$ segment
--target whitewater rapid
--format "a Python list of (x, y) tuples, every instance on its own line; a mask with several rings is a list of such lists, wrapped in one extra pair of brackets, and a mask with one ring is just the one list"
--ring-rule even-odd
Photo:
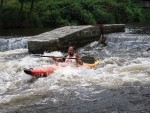
[[(90, 69), (84, 68), (78, 68), (68, 67), (56, 70), (54, 73), (45, 78), (34, 79), (28, 75), (23, 72), (24, 68), (32, 68), (40, 66), (54, 64), (55, 62), (51, 58), (39, 57), (29, 54), (27, 49), (23, 48), (5, 51), (0, 51), (0, 108), (2, 113), (8, 112), (30, 112), (47, 109), (47, 112), (66, 112), (68, 107), (76, 112), (88, 112), (96, 109), (96, 112), (100, 111), (103, 108), (111, 111), (117, 111), (113, 109), (121, 103), (127, 103), (132, 99), (128, 99), (125, 95), (131, 94), (131, 95), (138, 94), (137, 98), (144, 98), (143, 99), (147, 98), (147, 102), (148, 104), (149, 100), (147, 96), (149, 93), (150, 77), (150, 41), (149, 43), (150, 36), (144, 35), (137, 36), (133, 35), (130, 36), (123, 33), (117, 34), (112, 34), (108, 35), (108, 41), (107, 46), (98, 45), (97, 41), (93, 42), (82, 48), (78, 49), (78, 52), (81, 56), (88, 55), (95, 57), (96, 59), (100, 59), (100, 64), (94, 68)], [(50, 55), (61, 56), (65, 54), (58, 51), (54, 51), (56, 52), (44, 53)], [(140, 107), (141, 109), (149, 111), (147, 103), (145, 108), (143, 103)], [(130, 109), (126, 110), (129, 111), (135, 110), (133, 106), (127, 105)], [(95, 108), (94, 106), (100, 107), (98, 102), (104, 102), (100, 104), (102, 108), (99, 109)], [(145, 91), (142, 95), (147, 95), (142, 97), (141, 96), (141, 89)], [(127, 98), (127, 100), (121, 99), (122, 94)], [(107, 96), (110, 96), (111, 100), (107, 100)], [(107, 107), (110, 103), (114, 107)], [(84, 104), (92, 107), (87, 107), (83, 106)], [(122, 110), (126, 105), (122, 104)], [(116, 97), (118, 92), (119, 97)], [(82, 108), (82, 110), (80, 109), (77, 110), (77, 108)], [(116, 100), (119, 104), (115, 103)], [(122, 100), (117, 100), (117, 98), (118, 98)], [(137, 101), (135, 98), (135, 104)], [(121, 40), (124, 36), (125, 38)], [(87, 104), (90, 103), (91, 105)]]

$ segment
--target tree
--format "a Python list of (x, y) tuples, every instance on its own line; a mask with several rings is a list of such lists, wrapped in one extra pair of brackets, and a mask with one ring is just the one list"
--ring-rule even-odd
[(24, 3), (28, 0), (17, 0), (19, 1), (21, 5), (20, 6), (20, 11), (22, 15), (23, 7)]
[(34, 6), (34, 3), (38, 0), (25, 0), (25, 2), (30, 2), (30, 6), (29, 15), (30, 16), (33, 10)]
[(30, 7), (30, 11), (29, 16), (30, 16), (33, 10), (34, 6), (34, 4), (36, 0), (29, 0), (31, 3)]
[(1, 0), (0, 6), (0, 10), (1, 10), (4, 2), (4, 0)]
[(35, 0), (31, 0), (30, 12), (32, 12), (33, 8), (34, 8), (34, 4)]

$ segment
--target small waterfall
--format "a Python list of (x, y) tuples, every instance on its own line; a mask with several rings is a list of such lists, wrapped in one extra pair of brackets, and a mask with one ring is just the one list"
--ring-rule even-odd
[(139, 34), (141, 35), (137, 34), (132, 34), (118, 33), (114, 33), (107, 35), (108, 41), (109, 42), (117, 43), (128, 42), (150, 42), (150, 35), (146, 34)]
[(17, 49), (23, 48), (27, 48), (27, 43), (28, 37), (22, 37), (20, 38), (12, 38), (6, 39), (4, 38), (0, 38), (0, 43), (1, 47), (0, 45), (0, 51), (5, 51)]
[[(126, 32), (119, 33), (117, 33), (105, 34), (107, 38), (107, 46), (103, 46), (96, 43), (98, 42), (94, 42), (86, 46), (79, 50), (79, 53), (82, 54), (89, 54), (93, 56), (102, 58), (109, 57), (116, 57), (127, 58), (146, 57), (150, 57), (150, 35), (148, 34), (131, 34), (127, 33), (127, 30), (130, 30), (126, 28)], [(89, 52), (90, 50), (90, 54)]]

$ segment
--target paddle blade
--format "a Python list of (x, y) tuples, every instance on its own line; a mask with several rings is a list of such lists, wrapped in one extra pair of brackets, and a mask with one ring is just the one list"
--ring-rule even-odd
[(95, 63), (95, 58), (93, 57), (88, 56), (84, 56), (80, 59), (85, 63), (91, 64)]

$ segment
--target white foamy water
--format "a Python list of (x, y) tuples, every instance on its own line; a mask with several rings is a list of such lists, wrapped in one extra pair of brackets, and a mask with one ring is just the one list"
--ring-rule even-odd
[(1, 47), (0, 45), (0, 51), (5, 51), (17, 49), (22, 48), (26, 48), (27, 46), (27, 42), (29, 37), (20, 37), (22, 38), (19, 37), (17, 38), (9, 38), (11, 39), (0, 38), (0, 43)]
[[(40, 97), (42, 95), (46, 95), (47, 93), (54, 92), (52, 93), (62, 92), (66, 94), (67, 95), (68, 90), (71, 89), (78, 89), (89, 86), (98, 85), (99, 87), (103, 87), (105, 89), (112, 89), (126, 86), (131, 85), (142, 85), (149, 84), (150, 82), (150, 58), (145, 58), (125, 59), (117, 57), (112, 57), (103, 59), (103, 61), (101, 58), (101, 64), (96, 67), (92, 69), (83, 68), (83, 67), (78, 68), (68, 67), (56, 70), (54, 73), (45, 78), (40, 78), (32, 82), (29, 81), (33, 78), (23, 72), (23, 69), (26, 68), (36, 67), (44, 65), (49, 65), (55, 63), (51, 58), (39, 57), (32, 55), (28, 55), (26, 49), (18, 49), (20, 50), (9, 51), (0, 53), (0, 104), (16, 102), (25, 100), (30, 98), (32, 99)], [(51, 52), (53, 53), (49, 53), (49, 55), (61, 56), (63, 54), (59, 52)], [(18, 55), (18, 57), (14, 59), (8, 59), (8, 58), (13, 55)], [(59, 101), (60, 98), (55, 98), (51, 100), (54, 101)], [(21, 54), (25, 54), (24, 56), (20, 58), (19, 55)]]
[[(101, 64), (92, 69), (88, 69), (84, 67), (77, 68), (68, 66), (64, 68), (56, 70), (54, 73), (45, 78), (34, 79), (30, 76), (24, 73), (24, 69), (32, 68), (54, 64), (56, 63), (50, 58), (37, 56), (28, 54), (28, 50), (23, 48), (26, 44), (26, 40), (15, 39), (9, 40), (9, 42), (13, 42), (11, 47), (9, 43), (5, 49), (5, 45), (4, 43), (1, 50), (9, 50), (4, 52), (0, 52), (0, 112), (4, 113), (27, 112), (33, 112), (35, 109), (38, 112), (42, 111), (46, 109), (47, 112), (68, 112), (68, 105), (71, 109), (70, 113), (74, 108), (74, 111), (81, 112), (99, 109), (97, 110), (103, 112), (103, 108), (106, 110), (113, 112), (117, 112), (118, 108), (121, 109), (128, 109), (126, 110), (121, 110), (126, 112), (131, 111), (136, 111), (139, 107), (144, 111), (149, 110), (148, 106), (150, 75), (150, 44), (149, 40), (150, 36), (143, 34), (142, 35), (136, 34), (115, 33), (108, 35), (107, 46), (99, 45), (97, 41), (91, 43), (86, 46), (79, 49), (78, 53), (82, 56), (88, 55), (100, 60)], [(57, 51), (49, 53), (44, 53), (44, 55), (57, 56), (63, 56), (62, 52)], [(15, 49), (20, 47), (23, 49)], [(93, 105), (90, 107), (91, 103)]]

